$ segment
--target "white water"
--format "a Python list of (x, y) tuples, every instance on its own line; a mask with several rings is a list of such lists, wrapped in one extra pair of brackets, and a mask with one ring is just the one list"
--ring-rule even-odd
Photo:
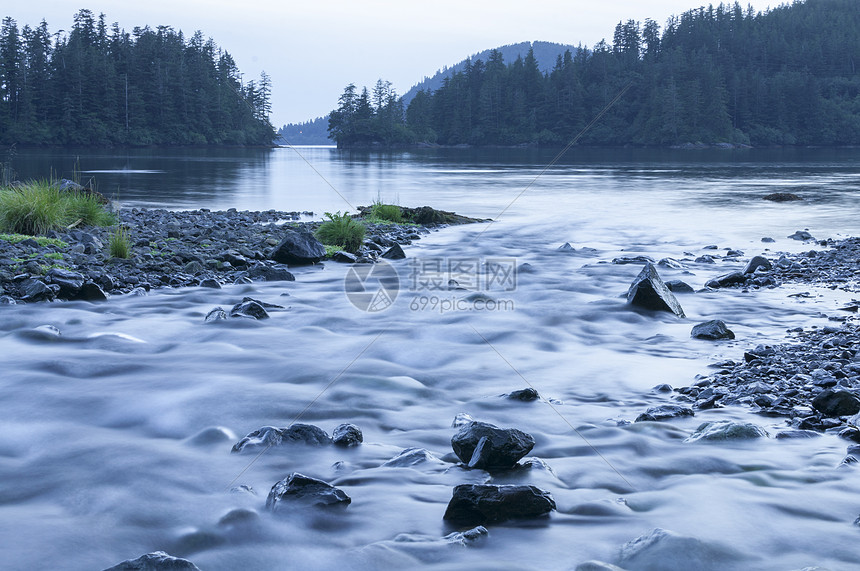
[[(737, 558), (719, 562), (719, 568), (786, 570), (818, 565), (835, 570), (857, 567), (857, 469), (838, 467), (848, 445), (834, 436), (715, 445), (682, 442), (702, 421), (728, 418), (759, 423), (773, 434), (785, 423), (735, 407), (698, 412), (695, 418), (621, 426), (608, 419), (629, 419), (671, 397), (650, 392), (655, 384), (688, 385), (715, 360), (740, 357), (746, 347), (781, 341), (788, 327), (822, 325), (848, 295), (824, 288), (791, 287), (748, 293), (729, 291), (679, 296), (688, 319), (631, 313), (620, 296), (641, 267), (606, 263), (623, 254), (694, 259), (708, 243), (743, 250), (746, 258), (766, 251), (811, 249), (784, 237), (806, 227), (819, 238), (860, 233), (853, 159), (804, 162), (740, 161), (733, 155), (705, 163), (692, 156), (671, 161), (569, 164), (545, 173), (496, 224), (444, 229), (406, 248), (410, 260), (513, 258), (536, 271), (519, 275), (516, 291), (490, 293), (514, 306), (505, 311), (412, 311), (409, 304), (433, 293), (408, 291), (409, 260), (397, 262), (403, 287), (393, 308), (372, 315), (355, 310), (342, 291), (346, 266), (296, 269), (297, 282), (153, 292), (149, 297), (117, 297), (103, 304), (69, 303), (0, 307), (0, 482), (0, 560), (6, 569), (100, 569), (156, 549), (187, 557), (203, 569), (569, 569), (588, 559), (614, 560), (620, 546), (658, 526), (735, 550)], [(403, 205), (427, 204), (476, 216), (495, 217), (540, 173), (542, 163), (481, 160), (472, 164), (406, 156), (354, 163), (313, 150), (314, 165), (353, 202), (397, 195)], [(380, 466), (406, 447), (424, 447), (440, 458), (450, 454), (451, 421), (459, 413), (531, 433), (538, 442), (532, 453), (552, 468), (491, 477), (438, 462), (403, 469)], [(546, 521), (493, 526), (481, 547), (445, 546), (439, 539), (454, 530), (441, 520), (455, 484), (484, 481), (533, 484), (551, 492), (559, 507)], [(361, 426), (365, 441), (358, 449), (279, 447), (261, 456), (228, 453), (237, 438), (264, 425), (285, 426), (299, 417), (328, 431), (344, 421)], [(341, 487), (354, 501), (344, 513), (299, 512), (274, 516), (263, 509), (270, 486), (295, 470)], [(229, 306), (248, 296), (290, 307), (265, 321), (203, 325), (203, 316), (215, 306)], [(345, 207), (321, 190), (304, 204), (287, 204), (295, 195), (247, 200), (247, 188), (237, 204), (200, 204), (213, 207), (337, 210)], [(663, 279), (683, 279), (695, 287), (738, 266), (738, 261), (689, 266), (689, 271), (660, 269)], [(722, 318), (738, 336), (733, 342), (710, 343), (689, 338), (692, 324)], [(226, 530), (216, 522), (238, 506), (258, 510), (261, 519), (251, 530)], [(498, 396), (531, 384), (551, 402), (519, 403)], [(798, 192), (808, 201), (775, 205), (759, 198), (776, 189)], [(192, 436), (218, 425), (237, 437), (196, 445)], [(303, 165), (280, 149), (268, 169), (299, 169)], [(222, 538), (218, 545), (181, 539), (196, 530)], [(595, 250), (571, 255), (554, 252), (564, 242)], [(253, 486), (258, 495), (230, 493), (230, 486)], [(811, 291), (811, 299), (788, 298), (799, 291)], [(687, 569), (683, 563), (665, 562), (665, 569)], [(777, 244), (761, 244), (761, 236), (773, 236)], [(39, 326), (56, 326), (58, 337)], [(434, 293), (450, 301), (455, 292)]]

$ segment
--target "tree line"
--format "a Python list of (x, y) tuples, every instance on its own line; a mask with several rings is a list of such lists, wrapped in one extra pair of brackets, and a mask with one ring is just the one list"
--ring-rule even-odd
[(108, 27), (103, 13), (96, 17), (90, 10), (79, 10), (68, 33), (50, 31), (44, 19), (38, 26), (19, 29), (15, 20), (6, 16), (0, 25), (0, 144), (61, 145), (268, 145), (276, 135), (269, 121), (271, 81), (264, 72), (257, 81), (244, 82), (232, 56), (197, 31), (189, 38), (167, 26), (134, 28), (130, 34), (115, 23)]
[[(604, 40), (590, 49), (580, 46), (559, 56), (552, 70), (542, 73), (532, 52), (507, 64), (496, 50), (484, 61), (477, 58), (445, 80), (438, 90), (419, 92), (400, 116), (393, 102), (384, 120), (377, 106), (366, 103), (350, 84), (330, 118), (329, 131), (340, 146), (370, 143), (388, 145), (421, 142), (455, 145), (564, 145), (584, 130), (579, 144), (663, 146), (688, 143), (774, 145), (860, 145), (860, 3), (855, 0), (798, 0), (758, 13), (737, 3), (703, 7), (670, 18), (662, 29), (654, 20), (618, 22), (610, 44)], [(585, 130), (598, 115), (601, 119)]]

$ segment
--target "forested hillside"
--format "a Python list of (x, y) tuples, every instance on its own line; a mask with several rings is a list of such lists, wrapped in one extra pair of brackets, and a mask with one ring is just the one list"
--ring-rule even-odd
[(276, 134), (269, 121), (271, 83), (264, 73), (258, 81), (242, 82), (241, 75), (232, 57), (198, 31), (186, 39), (183, 33), (166, 26), (135, 28), (130, 34), (115, 24), (108, 27), (103, 14), (96, 18), (88, 9), (77, 12), (69, 33), (51, 32), (45, 21), (35, 27), (25, 26), (19, 30), (17, 22), (7, 16), (0, 27), (0, 144), (71, 145), (216, 145), (220, 144), (269, 145)]
[(757, 145), (860, 145), (860, 3), (856, 0), (805, 0), (758, 13), (737, 3), (695, 9), (670, 19), (663, 28), (654, 20), (619, 22), (610, 43), (602, 41), (591, 49), (580, 48), (559, 57), (551, 71), (542, 74), (532, 53), (508, 63), (495, 51), (485, 62), (478, 59), (450, 77), (436, 92), (419, 92), (402, 115), (386, 118), (384, 131), (367, 131), (366, 125), (384, 125), (375, 118), (376, 108), (364, 106), (362, 97), (341, 97), (340, 106), (333, 114), (332, 133), (338, 144), (399, 144), (406, 140), (446, 144), (502, 145), (535, 144), (560, 145), (567, 143), (622, 92), (622, 96), (580, 140), (579, 144), (664, 146), (688, 143), (737, 143)]

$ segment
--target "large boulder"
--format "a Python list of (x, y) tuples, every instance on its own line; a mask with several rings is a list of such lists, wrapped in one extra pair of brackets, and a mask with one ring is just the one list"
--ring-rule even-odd
[(535, 518), (547, 515), (557, 507), (550, 493), (530, 485), (500, 485), (478, 484), (463, 484), (455, 487), (443, 518), (458, 525), (482, 525), (502, 522), (513, 519)]
[(831, 417), (849, 416), (857, 414), (860, 410), (860, 399), (852, 392), (845, 390), (839, 390), (825, 389), (816, 396), (812, 402), (812, 406), (817, 410), (826, 416)]
[(287, 229), (282, 239), (270, 254), (270, 258), (277, 262), (285, 264), (300, 265), (312, 264), (321, 261), (326, 255), (325, 247), (309, 233), (300, 232), (291, 229)]
[(474, 421), (462, 427), (451, 439), (452, 447), (457, 456), (470, 468), (483, 469), (490, 471), (507, 469), (511, 468), (534, 447), (535, 441), (531, 435), (513, 428), (502, 429), (488, 423)]
[(274, 512), (278, 511), (284, 507), (285, 503), (292, 503), (301, 505), (328, 508), (344, 508), (351, 503), (351, 498), (341, 490), (323, 481), (296, 473), (292, 473), (287, 477), (273, 485), (266, 501), (266, 508)]
[(81, 289), (85, 281), (84, 275), (67, 269), (59, 268), (52, 268), (47, 272), (46, 277), (48, 282), (58, 285), (60, 289), (58, 295), (59, 297), (67, 299), (74, 297)]
[(198, 567), (188, 560), (174, 557), (162, 551), (157, 551), (140, 556), (141, 557), (124, 561), (116, 565), (104, 570), (105, 571), (199, 571)]
[(691, 333), (691, 337), (699, 339), (711, 340), (734, 339), (735, 335), (726, 325), (722, 320), (711, 320), (706, 322), (695, 325), (692, 329)]
[(630, 286), (627, 295), (627, 302), (632, 305), (649, 310), (670, 312), (679, 317), (685, 317), (684, 312), (676, 298), (664, 283), (653, 264), (647, 263)]
[(754, 256), (746, 265), (743, 271), (744, 274), (750, 274), (755, 273), (757, 269), (761, 268), (767, 271), (771, 270), (773, 266), (771, 262), (766, 258), (762, 256)]

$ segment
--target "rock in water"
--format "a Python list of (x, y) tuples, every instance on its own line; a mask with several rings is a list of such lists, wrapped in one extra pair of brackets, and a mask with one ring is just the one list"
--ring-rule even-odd
[(683, 310), (675, 297), (659, 276), (653, 264), (647, 263), (629, 288), (627, 295), (627, 303), (650, 310), (671, 312), (679, 317), (685, 317)]
[(287, 229), (285, 235), (271, 253), (270, 258), (277, 262), (285, 264), (302, 265), (310, 264), (318, 262), (324, 258), (326, 254), (324, 246), (310, 234)]
[(361, 429), (357, 426), (353, 424), (341, 424), (334, 429), (332, 436), (333, 444), (338, 446), (349, 447), (357, 446), (363, 442), (363, 435)]
[(831, 417), (850, 416), (860, 412), (860, 399), (852, 392), (845, 390), (839, 390), (825, 389), (816, 396), (812, 402), (812, 406), (826, 416)]
[(695, 293), (693, 287), (681, 280), (672, 280), (664, 282), (671, 292), (676, 293)]
[(399, 244), (395, 243), (387, 250), (383, 253), (380, 257), (387, 259), (391, 259), (395, 260), (400, 259), (405, 259), (406, 255)]
[(700, 425), (692, 435), (685, 440), (685, 442), (706, 441), (714, 441), (743, 440), (767, 437), (767, 432), (759, 426), (751, 423), (742, 423), (729, 420), (706, 422)]
[(501, 429), (491, 424), (477, 421), (473, 421), (460, 429), (458, 433), (453, 436), (451, 442), (453, 450), (461, 460), (471, 468), (484, 469), (489, 471), (509, 469), (513, 466), (534, 447), (535, 442), (533, 436), (516, 429)]
[(350, 497), (341, 490), (321, 480), (308, 477), (298, 473), (292, 473), (286, 478), (276, 483), (272, 488), (267, 498), (266, 508), (276, 512), (283, 507), (282, 502), (292, 502), (308, 506), (327, 507), (337, 507), (344, 508), (351, 503)]
[(259, 302), (251, 300), (253, 301), (245, 301), (232, 307), (230, 314), (231, 317), (239, 317), (250, 318), (260, 320), (270, 318), (264, 307)]
[(481, 525), (503, 522), (512, 519), (534, 518), (544, 516), (556, 509), (556, 505), (550, 493), (530, 485), (509, 485), (463, 484), (455, 487), (443, 518), (459, 525)]
[(227, 319), (227, 313), (221, 307), (217, 307), (213, 309), (205, 316), (204, 321), (206, 323), (210, 323), (225, 320)]
[(622, 568), (631, 570), (686, 569), (700, 571), (724, 571), (728, 569), (739, 569), (738, 564), (741, 559), (740, 555), (729, 548), (706, 543), (694, 537), (681, 535), (664, 529), (657, 528), (625, 544), (621, 549), (618, 563)]
[(565, 242), (564, 244), (559, 247), (558, 247), (556, 251), (561, 252), (565, 252), (570, 253), (575, 252), (575, 248), (571, 246), (570, 242)]
[(725, 287), (730, 287), (734, 285), (743, 285), (746, 281), (746, 275), (742, 272), (731, 272), (731, 273), (719, 276), (710, 280), (705, 283), (705, 286), (709, 288), (717, 289)]
[(762, 256), (754, 256), (746, 265), (743, 271), (744, 274), (750, 274), (754, 273), (757, 269), (761, 268), (767, 271), (771, 270), (773, 266), (771, 262), (766, 258)]
[(635, 422), (652, 421), (660, 421), (687, 416), (693, 416), (694, 412), (691, 408), (678, 405), (666, 404), (648, 408), (645, 413), (640, 414), (635, 420)]
[(712, 320), (693, 326), (691, 333), (691, 337), (699, 339), (713, 340), (728, 339), (734, 339), (735, 335), (726, 325), (722, 320)]
[(162, 551), (157, 551), (140, 556), (136, 559), (124, 561), (114, 566), (103, 571), (200, 571), (199, 568), (188, 560), (174, 557)]

